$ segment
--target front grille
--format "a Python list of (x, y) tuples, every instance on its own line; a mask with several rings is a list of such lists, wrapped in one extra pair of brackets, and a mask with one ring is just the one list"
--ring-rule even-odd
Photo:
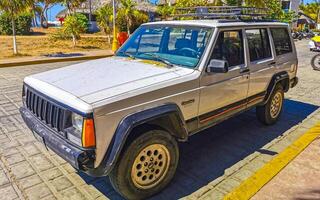
[(50, 127), (54, 129), (59, 132), (65, 130), (63, 129), (67, 128), (68, 116), (71, 116), (70, 112), (51, 102), (46, 99), (30, 89), (31, 88), (27, 88), (25, 92), (25, 104), (28, 109), (38, 118)]

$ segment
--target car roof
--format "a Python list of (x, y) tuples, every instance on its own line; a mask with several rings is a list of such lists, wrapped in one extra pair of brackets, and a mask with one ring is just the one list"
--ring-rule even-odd
[(179, 25), (192, 26), (211, 27), (213, 28), (218, 27), (222, 27), (241, 26), (288, 26), (288, 24), (279, 22), (261, 21), (250, 21), (232, 20), (176, 20), (172, 21), (164, 21), (150, 22), (143, 25)]

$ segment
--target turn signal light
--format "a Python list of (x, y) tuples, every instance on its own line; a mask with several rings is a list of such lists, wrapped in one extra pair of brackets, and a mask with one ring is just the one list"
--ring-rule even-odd
[(86, 148), (95, 147), (96, 145), (95, 131), (94, 127), (94, 123), (93, 119), (84, 119), (83, 127), (82, 138), (82, 146)]

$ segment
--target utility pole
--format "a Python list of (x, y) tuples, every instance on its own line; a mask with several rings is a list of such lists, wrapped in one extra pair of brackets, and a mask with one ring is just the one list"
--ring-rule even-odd
[(89, 21), (91, 27), (92, 17), (92, 0), (89, 0)]
[(113, 6), (113, 38), (112, 47), (112, 51), (115, 52), (117, 51), (119, 47), (119, 43), (117, 39), (116, 21), (116, 0), (112, 0)]

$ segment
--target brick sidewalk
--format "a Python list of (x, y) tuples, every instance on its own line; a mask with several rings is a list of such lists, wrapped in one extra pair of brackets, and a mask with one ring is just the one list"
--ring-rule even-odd
[(273, 179), (260, 190), (251, 200), (267, 200), (271, 199), (284, 200), (311, 199), (315, 200), (320, 198), (320, 159), (319, 155), (320, 151), (320, 137), (312, 143), (285, 168)]

